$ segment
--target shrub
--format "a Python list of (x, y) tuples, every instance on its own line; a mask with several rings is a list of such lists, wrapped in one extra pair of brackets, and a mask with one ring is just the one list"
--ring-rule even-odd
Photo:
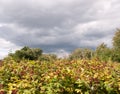
[(69, 61), (56, 60), (56, 61), (52, 63), (51, 62), (45, 63), (47, 62), (24, 60), (23, 62), (23, 60), (18, 63), (15, 61), (11, 59), (7, 60), (5, 60), (0, 68), (0, 93), (2, 94), (6, 93), (9, 94), (119, 94), (120, 90), (120, 65), (119, 63), (107, 62), (103, 62), (96, 60), (74, 60), (69, 62)]

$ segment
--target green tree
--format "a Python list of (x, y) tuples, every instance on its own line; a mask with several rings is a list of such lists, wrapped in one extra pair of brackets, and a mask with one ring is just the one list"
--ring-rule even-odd
[(120, 29), (116, 29), (118, 30), (116, 31), (114, 36), (113, 39), (113, 52), (112, 59), (113, 61), (117, 61), (120, 62)]
[(106, 61), (111, 59), (111, 49), (107, 47), (107, 45), (103, 43), (101, 44), (96, 48), (95, 52), (95, 56), (100, 59)]
[(30, 48), (26, 46), (22, 48), (23, 49), (17, 50), (14, 54), (10, 55), (16, 60), (26, 59), (33, 60), (37, 60), (39, 57), (40, 56), (42, 55), (42, 50), (38, 48)]
[(86, 48), (79, 48), (75, 49), (70, 55), (69, 58), (70, 60), (75, 59), (91, 59), (94, 53), (93, 50)]
[(113, 48), (118, 51), (120, 51), (120, 29), (117, 29), (117, 30), (113, 38)]

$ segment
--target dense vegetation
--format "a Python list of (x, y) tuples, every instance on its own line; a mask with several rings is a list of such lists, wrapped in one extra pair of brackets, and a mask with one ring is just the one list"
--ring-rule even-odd
[(119, 94), (120, 92), (120, 64), (118, 63), (106, 62), (102, 62), (98, 60), (95, 59), (91, 60), (76, 60), (68, 62), (67, 60), (58, 60), (54, 62), (48, 62), (32, 61), (28, 60), (20, 61), (19, 63), (11, 59), (5, 60), (0, 68), (0, 94)]
[(120, 30), (118, 29), (113, 38), (113, 46), (112, 48), (108, 48), (106, 44), (102, 43), (94, 50), (87, 48), (78, 48), (73, 51), (68, 58), (63, 59), (57, 58), (57, 56), (53, 54), (43, 54), (41, 49), (37, 48), (30, 48), (26, 46), (19, 50), (18, 50), (14, 53), (9, 53), (8, 57), (4, 58), (4, 60), (0, 62), (0, 94), (120, 94), (120, 41)]

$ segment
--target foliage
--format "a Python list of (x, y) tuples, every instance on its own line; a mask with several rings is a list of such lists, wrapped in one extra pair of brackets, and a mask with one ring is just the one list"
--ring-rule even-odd
[(87, 48), (78, 48), (74, 50), (69, 57), (70, 60), (77, 59), (91, 59), (93, 55), (94, 54), (92, 50)]
[(120, 54), (117, 50), (113, 49), (112, 48), (112, 53), (111, 56), (112, 54), (111, 59), (113, 62), (120, 62)]
[(57, 58), (58, 57), (54, 54), (42, 54), (38, 59), (38, 60), (43, 61), (55, 61)]
[(79, 48), (74, 50), (69, 57), (69, 59), (60, 59), (58, 60), (56, 55), (52, 54), (42, 54), (42, 50), (37, 48), (32, 48), (26, 47), (26, 46), (19, 50), (18, 50), (14, 53), (9, 53), (9, 56), (2, 61), (0, 61), (0, 94), (119, 94), (120, 90), (120, 63), (114, 62), (112, 61), (116, 61), (120, 62), (120, 31), (118, 28), (118, 30), (113, 38), (113, 48), (111, 49), (107, 47), (107, 45), (103, 43), (98, 46), (94, 52), (93, 50), (86, 48)]
[(38, 56), (41, 56), (42, 52), (42, 50), (38, 48), (30, 48), (26, 46), (22, 48), (23, 49), (18, 50), (13, 54), (9, 54), (9, 56), (12, 56), (15, 60), (20, 61), (22, 59), (36, 60), (40, 57)]
[(5, 60), (0, 68), (0, 94), (119, 94), (120, 90), (120, 65), (119, 63), (107, 62), (102, 62), (95, 59), (91, 60), (74, 60), (70, 61), (64, 60), (57, 60), (53, 63), (49, 62), (33, 61), (27, 60), (23, 60), (18, 63), (12, 59), (8, 59), (10, 60)]
[(95, 56), (101, 60), (106, 61), (111, 60), (112, 56), (112, 52), (110, 48), (108, 48), (106, 44), (103, 43), (101, 44), (97, 47), (95, 52)]
[(117, 29), (117, 30), (113, 38), (113, 45), (116, 50), (120, 50), (120, 29)]
[(117, 29), (117, 30), (113, 38), (113, 50), (114, 54), (113, 52), (113, 58), (112, 56), (113, 61), (117, 61), (120, 62), (120, 29)]

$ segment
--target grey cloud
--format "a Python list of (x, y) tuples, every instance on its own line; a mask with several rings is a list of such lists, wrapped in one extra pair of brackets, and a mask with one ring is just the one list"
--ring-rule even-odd
[(38, 30), (31, 31), (24, 33), (25, 32), (21, 33), (23, 32), (20, 33), (20, 31), (18, 32), (14, 31), (17, 29), (6, 28), (8, 27), (4, 27), (0, 28), (1, 33), (0, 31), (0, 33), (1, 37), (6, 39), (7, 40), (12, 42), (19, 46), (22, 46), (27, 45), (31, 47), (40, 47), (44, 49), (46, 48), (46, 50), (51, 51), (63, 48), (67, 50), (67, 47), (69, 51), (69, 47), (70, 48), (74, 46), (73, 44), (72, 46), (70, 42), (72, 41), (69, 36), (70, 35), (63, 34), (65, 35), (59, 35), (59, 31), (58, 33), (56, 32), (56, 34), (51, 32), (55, 32), (56, 31), (51, 31), (50, 33), (49, 29), (48, 31), (45, 31), (43, 28), (42, 31), (38, 31)]
[(2, 12), (1, 15), (3, 15), (0, 20), (3, 22), (15, 23), (19, 25), (24, 26), (28, 28), (41, 28), (39, 27), (49, 28), (57, 26), (64, 26), (64, 25), (69, 23), (70, 19), (72, 21), (79, 21), (84, 22), (86, 18), (86, 21), (90, 20), (89, 17), (85, 15), (87, 11), (92, 5), (93, 1), (91, 0), (88, 2), (77, 1), (73, 3), (70, 3), (70, 5), (64, 4), (64, 2), (60, 3), (61, 4), (55, 3), (57, 4), (52, 6), (49, 8), (44, 7), (46, 6), (41, 6), (41, 4), (39, 1), (37, 6), (36, 7), (36, 3), (30, 4), (33, 2), (31, 1), (19, 1), (11, 0), (13, 1), (9, 3), (4, 5), (2, 8)]

